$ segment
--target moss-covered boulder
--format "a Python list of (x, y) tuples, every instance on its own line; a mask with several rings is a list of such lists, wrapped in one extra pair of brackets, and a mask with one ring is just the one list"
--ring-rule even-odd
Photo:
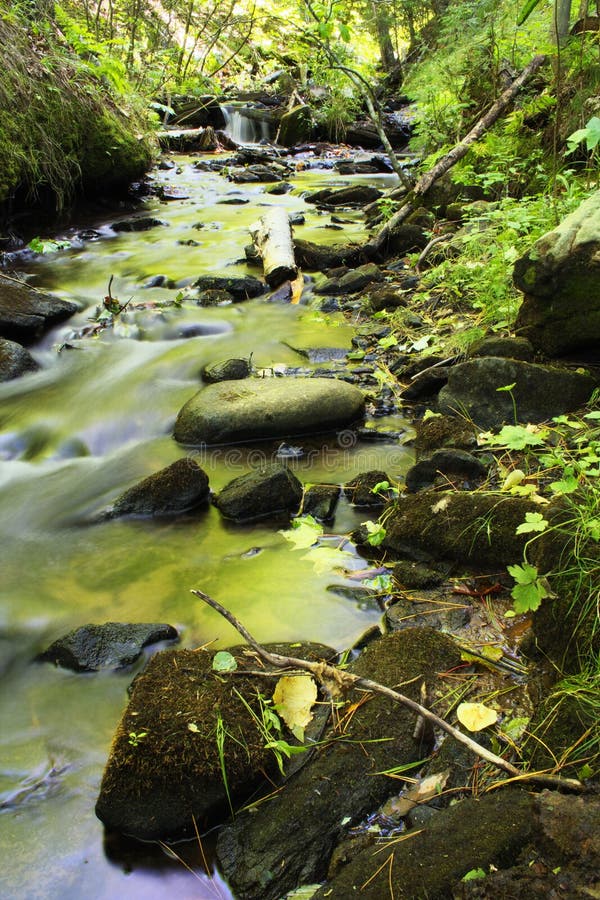
[[(402, 496), (384, 515), (383, 523), (386, 533), (380, 548), (398, 556), (413, 559), (447, 559), (480, 566), (503, 566), (516, 563), (522, 559), (524, 547), (529, 535), (516, 534), (516, 527), (524, 522), (526, 513), (539, 511), (535, 504), (525, 499), (473, 492), (414, 493)], [(354, 536), (359, 540), (366, 541), (368, 534), (361, 529)]]
[[(108, 829), (146, 840), (163, 840), (195, 836), (195, 822), (201, 830), (217, 814), (227, 818), (230, 801), (235, 807), (269, 776), (276, 777), (278, 769), (275, 757), (259, 724), (262, 720), (261, 697), (271, 699), (276, 679), (263, 675), (244, 675), (242, 671), (258, 669), (255, 657), (246, 653), (247, 647), (232, 648), (238, 667), (235, 676), (222, 675), (213, 669), (214, 651), (168, 650), (154, 656), (143, 673), (135, 679), (129, 704), (117, 729), (101, 785), (95, 812)], [(310, 659), (331, 659), (335, 651), (322, 645), (272, 645), (273, 650)]]
[(181, 513), (206, 503), (209, 497), (209, 478), (195, 460), (188, 458), (182, 458), (163, 469), (149, 476), (120, 495), (109, 512), (108, 517), (118, 517), (126, 515), (151, 516), (172, 515)]
[[(563, 368), (539, 365), (512, 359), (494, 357), (472, 358), (448, 370), (448, 382), (439, 392), (439, 410), (444, 413), (467, 415), (480, 428), (495, 428), (505, 423), (514, 423), (515, 411), (520, 422), (539, 422), (578, 408), (586, 403), (597, 384), (597, 380), (591, 376)], [(498, 391), (512, 384), (512, 390)]]
[[(394, 791), (393, 783), (382, 772), (388, 768), (423, 758), (428, 750), (415, 735), (415, 714), (382, 696), (353, 691), (344, 697), (345, 706), (337, 712), (342, 724), (325, 733), (312, 761), (267, 802), (237, 816), (235, 821), (220, 832), (217, 847), (218, 859), (236, 897), (252, 900), (275, 900), (300, 884), (312, 883), (325, 877), (332, 849), (349, 828), (374, 809)], [(438, 675), (458, 662), (459, 652), (453, 640), (430, 629), (414, 628), (373, 641), (349, 668), (355, 673), (389, 686), (403, 685), (402, 691), (418, 701), (422, 683), (426, 685), (429, 696), (434, 697), (444, 681)]]
[(596, 191), (553, 230), (542, 236), (525, 255), (516, 261), (514, 269), (514, 283), (525, 295), (515, 326), (521, 335), (525, 336), (539, 349), (551, 356), (559, 356), (590, 347), (596, 347), (600, 338), (600, 191)]
[(535, 801), (525, 792), (507, 789), (501, 792), (463, 801), (436, 814), (425, 826), (408, 833), (403, 841), (390, 841), (390, 846), (376, 856), (373, 846), (359, 853), (334, 879), (316, 892), (314, 900), (345, 900), (356, 895), (369, 900), (380, 900), (388, 896), (405, 897), (414, 900), (442, 900), (459, 895), (453, 893), (452, 885), (473, 869), (480, 868), (486, 873), (490, 867), (510, 864), (535, 832)]
[(174, 435), (178, 442), (191, 445), (229, 443), (254, 439), (283, 438), (296, 435), (330, 431), (349, 425), (361, 417), (364, 409), (364, 397), (359, 389), (343, 381), (324, 378), (255, 378), (209, 385), (189, 400), (180, 411), (175, 424)]
[(281, 118), (278, 139), (279, 143), (286, 147), (292, 147), (297, 144), (305, 141), (310, 140), (313, 126), (311, 108), (305, 104), (298, 104), (283, 114)]

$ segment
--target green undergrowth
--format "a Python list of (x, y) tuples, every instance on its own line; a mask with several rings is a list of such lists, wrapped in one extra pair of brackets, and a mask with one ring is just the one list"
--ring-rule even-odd
[(98, 68), (92, 55), (87, 52), (79, 57), (68, 43), (63, 33), (48, 21), (28, 21), (2, 0), (0, 4), (0, 39), (3, 49), (3, 63), (0, 73), (0, 205), (16, 199), (17, 203), (37, 201), (60, 208), (72, 201), (78, 193), (105, 194), (123, 189), (129, 182), (141, 176), (151, 162), (151, 147), (140, 133), (143, 121), (111, 84), (104, 70)]
[(436, 249), (440, 262), (423, 272), (418, 298), (425, 304), (435, 297), (457, 309), (473, 316), (470, 329), (455, 331), (448, 343), (448, 351), (463, 350), (486, 331), (506, 331), (514, 324), (522, 296), (513, 284), (512, 273), (514, 263), (541, 235), (555, 227), (559, 221), (575, 209), (586, 195), (585, 185), (581, 181), (572, 178), (565, 179), (563, 191), (555, 197), (540, 195), (519, 199), (507, 197), (494, 203), (476, 204), (473, 213), (466, 207), (466, 218), (462, 228)]

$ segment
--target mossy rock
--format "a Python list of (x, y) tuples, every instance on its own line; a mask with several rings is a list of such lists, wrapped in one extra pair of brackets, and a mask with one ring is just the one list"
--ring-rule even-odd
[[(146, 840), (175, 839), (195, 835), (194, 819), (201, 829), (216, 816), (228, 816), (227, 790), (233, 804), (237, 805), (270, 777), (278, 777), (276, 760), (248, 707), (261, 719), (259, 695), (271, 698), (276, 680), (272, 677), (242, 675), (243, 669), (257, 669), (255, 657), (246, 655), (247, 646), (232, 648), (239, 670), (233, 678), (212, 670), (214, 652), (185, 650), (165, 651), (154, 656), (143, 673), (135, 679), (129, 704), (116, 731), (96, 807), (96, 813), (108, 829)], [(330, 659), (335, 652), (324, 645), (306, 644), (300, 646), (270, 645), (276, 652), (285, 652), (309, 659)], [(222, 760), (220, 754), (219, 733), (222, 737)]]
[(507, 789), (498, 793), (485, 795), (479, 799), (467, 799), (438, 813), (425, 827), (408, 833), (405, 841), (393, 841), (383, 854), (374, 857), (373, 848), (369, 848), (356, 856), (333, 881), (320, 888), (314, 896), (315, 900), (345, 900), (358, 895), (365, 900), (381, 900), (393, 891), (392, 896), (426, 900), (443, 900), (455, 896), (451, 886), (472, 869), (481, 868), (487, 872), (491, 866), (509, 865), (533, 836), (536, 828), (535, 801), (525, 792)]
[[(485, 567), (497, 567), (516, 563), (523, 558), (524, 546), (529, 535), (516, 534), (516, 527), (524, 522), (526, 513), (539, 511), (538, 507), (529, 500), (484, 493), (441, 492), (406, 495), (385, 512), (383, 523), (387, 533), (379, 549), (412, 559), (448, 559)], [(359, 540), (366, 540), (366, 535), (360, 532), (356, 535)]]
[(162, 470), (152, 474), (120, 495), (109, 512), (109, 517), (118, 517), (127, 515), (150, 516), (172, 515), (181, 513), (207, 503), (209, 496), (209, 478), (195, 460), (188, 458), (181, 458)]
[[(394, 791), (393, 783), (381, 772), (387, 768), (423, 758), (428, 750), (415, 736), (415, 714), (380, 695), (365, 696), (364, 692), (352, 691), (343, 697), (347, 705), (337, 713), (344, 725), (327, 731), (315, 756), (270, 802), (240, 815), (218, 835), (217, 854), (222, 868), (236, 896), (258, 900), (275, 900), (300, 884), (313, 883), (325, 877), (331, 852), (349, 826), (377, 807)], [(452, 639), (429, 628), (413, 628), (372, 641), (348, 670), (391, 687), (401, 684), (406, 695), (418, 701), (423, 681), (433, 697), (444, 682), (438, 674), (458, 663), (460, 652)]]

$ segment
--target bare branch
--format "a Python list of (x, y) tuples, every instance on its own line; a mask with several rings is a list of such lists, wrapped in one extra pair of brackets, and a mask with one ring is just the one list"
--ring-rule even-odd
[(228, 621), (248, 643), (263, 660), (278, 668), (295, 668), (310, 672), (334, 697), (342, 691), (352, 689), (361, 689), (382, 695), (410, 709), (442, 730), (470, 749), (476, 755), (512, 776), (513, 779), (581, 792), (585, 790), (585, 786), (580, 781), (546, 774), (525, 772), (493, 753), (417, 702), (394, 690), (369, 679), (364, 678), (342, 670), (325, 662), (314, 662), (270, 652), (261, 645), (235, 616), (218, 602), (199, 589), (190, 592), (206, 603)]

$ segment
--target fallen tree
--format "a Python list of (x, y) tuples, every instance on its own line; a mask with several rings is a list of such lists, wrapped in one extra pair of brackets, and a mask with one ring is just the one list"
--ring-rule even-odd
[(276, 288), (287, 281), (293, 282), (299, 274), (295, 259), (291, 228), (288, 215), (285, 209), (278, 207), (271, 207), (257, 222), (250, 226), (250, 233), (257, 252), (262, 259), (265, 279), (270, 288)]
[(365, 252), (371, 257), (377, 254), (394, 231), (420, 204), (420, 200), (437, 180), (466, 155), (471, 145), (477, 141), (497, 120), (510, 104), (526, 82), (546, 61), (547, 57), (543, 55), (536, 55), (495, 102), (485, 115), (481, 117), (465, 137), (460, 141), (417, 181), (409, 195), (406, 202), (383, 226), (379, 231), (364, 247)]

